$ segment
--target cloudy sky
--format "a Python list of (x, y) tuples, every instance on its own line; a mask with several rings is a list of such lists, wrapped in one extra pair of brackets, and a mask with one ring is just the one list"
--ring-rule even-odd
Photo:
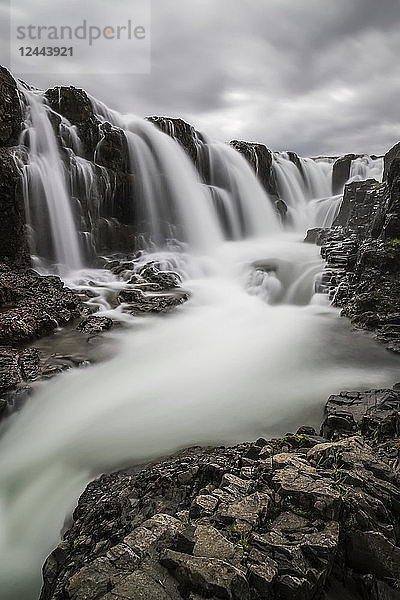
[[(291, 149), (303, 155), (340, 154), (351, 151), (358, 152), (382, 153), (400, 139), (400, 0), (152, 0), (152, 48), (151, 73), (144, 75), (72, 75), (63, 76), (52, 73), (25, 78), (42, 88), (61, 83), (79, 85), (118, 110), (143, 115), (181, 116), (213, 138), (224, 140), (236, 138), (262, 142), (274, 150)], [(116, 2), (98, 0), (105, 20)], [(116, 0), (125, 4), (128, 16), (136, 0)], [(26, 0), (27, 11), (35, 3)], [(3, 18), (7, 9), (3, 1)]]

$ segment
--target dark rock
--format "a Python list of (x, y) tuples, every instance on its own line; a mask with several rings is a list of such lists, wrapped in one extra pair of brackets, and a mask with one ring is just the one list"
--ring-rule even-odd
[(81, 331), (86, 334), (95, 335), (104, 331), (110, 330), (113, 325), (113, 320), (107, 317), (93, 316), (89, 316), (80, 322), (78, 326), (77, 325), (77, 330)]
[(126, 309), (129, 312), (133, 314), (150, 313), (167, 313), (184, 303), (189, 299), (189, 294), (181, 290), (168, 293), (156, 293), (144, 292), (140, 289), (135, 289), (133, 290), (124, 290), (119, 293), (118, 299), (120, 303), (127, 304)]
[(17, 145), (22, 126), (22, 116), (20, 102), (15, 80), (11, 75), (8, 70), (0, 65), (0, 146), (3, 147)]
[(196, 131), (194, 127), (181, 119), (175, 118), (154, 116), (150, 117), (147, 117), (147, 120), (152, 123), (164, 133), (170, 136), (178, 142), (188, 154), (194, 164), (198, 164), (198, 146), (202, 143), (203, 139), (200, 133)]
[(91, 101), (84, 90), (73, 87), (59, 86), (46, 90), (46, 97), (52, 109), (66, 118), (69, 122), (77, 127), (83, 146), (84, 157), (90, 160), (93, 160), (96, 147), (100, 139), (99, 124), (93, 112)]
[(13, 265), (26, 265), (30, 264), (30, 259), (25, 230), (25, 214), (21, 175), (16, 161), (25, 162), (27, 156), (26, 151), (22, 148), (0, 148), (0, 262), (6, 262)]
[[(95, 600), (100, 589), (105, 600), (146, 597), (178, 600), (212, 598), (259, 600), (263, 598), (320, 598), (328, 588), (331, 577), (339, 578), (345, 590), (375, 598), (395, 598), (400, 549), (398, 543), (400, 504), (399, 478), (390, 460), (399, 414), (399, 403), (380, 389), (366, 394), (346, 392), (338, 396), (351, 406), (359, 435), (338, 428), (335, 433), (342, 438), (333, 442), (319, 438), (310, 449), (301, 453), (297, 446), (303, 437), (318, 438), (312, 428), (306, 427), (279, 440), (258, 439), (256, 444), (245, 443), (232, 448), (195, 448), (184, 450), (164, 461), (141, 469), (105, 475), (90, 484), (79, 501), (72, 526), (44, 566), (44, 585), (40, 600), (56, 600), (67, 597)], [(382, 440), (378, 446), (365, 423), (374, 418)], [(273, 456), (263, 457), (263, 446), (275, 447)], [(254, 457), (245, 467), (249, 452)]]
[(0, 344), (11, 345), (16, 345), (47, 335), (59, 325), (65, 325), (80, 315), (81, 302), (77, 295), (66, 287), (58, 277), (40, 276), (34, 271), (30, 269), (12, 269), (0, 264), (0, 280), (3, 286), (7, 286), (14, 299), (13, 303), (0, 312)]
[(243, 155), (250, 165), (268, 194), (273, 197), (278, 198), (279, 196), (277, 183), (273, 167), (273, 160), (272, 153), (267, 147), (262, 144), (253, 143), (242, 141), (234, 140), (230, 142), (232, 147)]
[(351, 165), (352, 161), (356, 158), (356, 154), (348, 154), (336, 160), (333, 166), (332, 179), (332, 187), (333, 195), (342, 194), (344, 186), (348, 180), (350, 176)]
[(95, 162), (100, 165), (117, 172), (127, 172), (130, 170), (129, 159), (129, 153), (127, 141), (124, 132), (117, 128), (113, 127), (108, 123), (104, 123), (100, 128), (103, 136), (100, 140), (96, 149)]
[(396, 144), (385, 154), (384, 159), (384, 166), (383, 181), (387, 180), (392, 161), (400, 155), (400, 142), (399, 142)]
[(311, 243), (320, 246), (324, 243), (328, 235), (330, 230), (326, 228), (314, 228), (309, 230), (308, 229), (306, 236), (304, 240), (305, 243)]
[(392, 580), (400, 580), (400, 548), (391, 543), (385, 536), (380, 533), (373, 531), (362, 532), (362, 530), (348, 533), (346, 543), (347, 559), (350, 566), (362, 573), (371, 573), (382, 579), (388, 578)]

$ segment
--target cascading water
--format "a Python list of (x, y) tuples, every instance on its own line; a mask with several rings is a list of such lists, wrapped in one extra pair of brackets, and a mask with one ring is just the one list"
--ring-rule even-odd
[[(191, 301), (166, 318), (124, 316), (125, 328), (111, 336), (115, 339), (114, 357), (98, 366), (76, 370), (38, 387), (21, 412), (1, 424), (0, 453), (0, 589), (6, 600), (35, 600), (40, 586), (40, 565), (57, 541), (65, 519), (88, 480), (101, 472), (140, 463), (191, 444), (225, 443), (282, 433), (304, 423), (317, 424), (326, 396), (343, 388), (386, 385), (395, 381), (398, 362), (364, 335), (354, 333), (315, 291), (315, 277), (323, 266), (317, 246), (302, 243), (300, 230), (312, 213), (310, 198), (328, 190), (329, 166), (302, 161), (302, 174), (283, 156), (274, 157), (279, 182), (294, 216), (297, 233), (283, 232), (269, 200), (245, 162), (234, 150), (212, 143), (207, 149), (212, 177), (212, 193), (200, 181), (181, 148), (149, 123), (119, 115), (93, 100), (97, 115), (126, 132), (132, 168), (139, 182), (134, 195), (141, 197), (140, 215), (146, 225), (145, 233), (153, 242), (138, 260), (142, 263), (154, 258), (179, 269), (185, 278), (184, 285), (192, 292)], [(45, 103), (31, 98), (33, 116), (30, 139), (45, 137), (46, 144), (35, 146), (30, 159), (43, 187), (50, 181), (49, 163), (58, 157), (49, 128), (49, 115)], [(112, 194), (112, 183), (93, 166), (78, 158), (69, 197), (60, 163), (54, 173), (72, 220), (72, 195), (97, 185), (96, 178), (105, 177), (105, 192)], [(122, 308), (113, 311), (107, 299), (110, 289), (129, 288), (129, 283), (113, 278), (108, 270), (79, 275), (79, 287), (96, 284), (97, 301), (104, 313), (122, 319)], [(79, 141), (72, 134), (65, 143), (73, 154), (79, 151)], [(35, 187), (26, 187), (28, 205), (35, 203)], [(167, 242), (170, 234), (185, 243), (176, 248)], [(67, 261), (68, 242), (64, 241), (64, 254), (59, 250), (58, 261)], [(329, 207), (324, 206), (319, 219), (328, 219)], [(57, 233), (57, 214), (51, 222), (54, 238)], [(61, 210), (59, 197), (48, 198)], [(97, 209), (92, 207), (91, 218), (96, 219)]]
[(33, 246), (35, 252), (41, 253), (41, 246), (39, 237), (44, 235), (43, 216), (47, 213), (49, 221), (50, 244), (56, 264), (68, 269), (79, 269), (82, 263), (79, 239), (71, 206), (71, 201), (66, 182), (66, 177), (51, 119), (51, 110), (46, 104), (42, 93), (28, 89), (20, 84), (19, 90), (23, 97), (27, 107), (26, 116), (26, 127), (21, 138), (21, 143), (29, 147), (29, 163), (22, 166), (24, 195), (28, 220), (31, 230), (35, 232)]
[(371, 158), (370, 156), (364, 155), (353, 160), (351, 164), (350, 174), (348, 182), (357, 181), (361, 181), (369, 179), (375, 179), (378, 181), (382, 181), (383, 171), (384, 167), (383, 158)]
[(293, 162), (287, 153), (274, 153), (273, 158), (273, 166), (278, 185), (278, 189), (281, 197), (288, 205), (288, 211), (289, 225), (296, 231), (304, 232), (307, 228), (316, 227), (329, 227), (340, 209), (341, 195), (332, 196), (332, 172), (333, 160), (328, 158), (313, 159), (298, 157), (298, 166)]

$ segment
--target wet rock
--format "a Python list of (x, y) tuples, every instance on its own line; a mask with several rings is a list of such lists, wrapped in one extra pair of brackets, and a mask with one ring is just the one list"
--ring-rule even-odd
[(129, 163), (129, 153), (127, 141), (124, 132), (116, 127), (112, 127), (109, 123), (104, 123), (100, 128), (103, 137), (100, 140), (96, 149), (96, 163), (117, 172), (127, 172), (130, 170)]
[[(400, 505), (399, 478), (391, 459), (398, 423), (398, 403), (379, 389), (368, 393), (363, 404), (360, 393), (342, 393), (339, 397), (352, 406), (357, 435), (342, 430), (340, 424), (332, 436), (339, 439), (331, 441), (320, 438), (312, 428), (306, 427), (279, 440), (258, 439), (255, 444), (245, 443), (232, 448), (193, 448), (182, 451), (168, 459), (140, 470), (131, 470), (103, 476), (90, 484), (80, 499), (74, 515), (74, 523), (45, 565), (41, 600), (58, 600), (73, 590), (74, 596), (91, 600), (97, 598), (96, 589), (107, 589), (103, 598), (149, 597), (174, 599), (230, 598), (256, 600), (266, 597), (278, 600), (303, 597), (309, 600), (321, 597), (333, 576), (346, 589), (364, 594), (386, 594), (381, 598), (394, 598), (399, 546), (398, 540)], [(378, 443), (366, 425), (373, 417), (380, 435)], [(276, 450), (266, 458), (262, 454), (266, 446)], [(331, 397), (328, 406), (335, 405)]]
[(8, 70), (0, 65), (0, 147), (12, 146), (18, 143), (18, 139), (22, 128), (22, 116), (20, 102), (15, 81)]
[(181, 119), (175, 118), (154, 116), (150, 117), (147, 117), (147, 120), (152, 123), (162, 131), (177, 141), (183, 148), (189, 156), (194, 164), (200, 167), (199, 163), (198, 148), (203, 139), (200, 133), (196, 131), (194, 127)]
[(140, 269), (139, 274), (143, 279), (154, 284), (157, 284), (160, 290), (168, 290), (179, 287), (181, 284), (181, 279), (179, 275), (171, 271), (164, 271), (160, 270), (156, 264), (152, 263), (147, 263), (144, 267)]
[(31, 269), (14, 269), (0, 264), (0, 279), (2, 286), (7, 288), (14, 299), (13, 303), (0, 312), (0, 344), (11, 345), (16, 345), (47, 335), (60, 325), (65, 325), (80, 315), (81, 302), (77, 295), (66, 287), (58, 277), (41, 276)]
[(309, 230), (308, 229), (306, 236), (304, 240), (305, 243), (311, 243), (320, 246), (323, 244), (329, 234), (329, 229), (325, 228), (314, 228)]
[(135, 290), (125, 290), (121, 291), (118, 297), (119, 302), (122, 303), (127, 304), (126, 309), (129, 312), (133, 314), (154, 313), (167, 313), (184, 303), (189, 299), (189, 294), (181, 290), (169, 293), (148, 293), (136, 288)]
[(230, 143), (233, 148), (242, 154), (250, 165), (268, 194), (275, 198), (279, 198), (278, 188), (273, 165), (272, 153), (267, 147), (262, 144), (252, 143), (243, 141), (233, 140)]
[(0, 148), (0, 262), (6, 262), (12, 265), (30, 265), (30, 259), (25, 232), (25, 214), (21, 175), (18, 167), (16, 163), (17, 159), (23, 162), (26, 160), (26, 150), (22, 148)]
[(86, 334), (95, 335), (108, 330), (113, 326), (113, 320), (107, 317), (93, 316), (89, 316), (80, 322), (76, 329)]
[(18, 351), (13, 349), (0, 347), (0, 392), (3, 391), (15, 388), (20, 381), (21, 377), (18, 362), (19, 354), (18, 356)]
[(79, 136), (83, 144), (84, 157), (93, 161), (96, 147), (100, 139), (99, 127), (99, 123), (95, 117), (90, 99), (84, 90), (70, 86), (57, 86), (46, 91), (46, 97), (52, 109), (66, 118), (71, 124), (76, 126), (78, 130)]
[(385, 154), (384, 159), (384, 167), (383, 180), (386, 180), (388, 177), (389, 171), (392, 163), (394, 159), (400, 155), (400, 142), (396, 144)]
[(333, 195), (339, 194), (343, 192), (343, 189), (350, 176), (351, 162), (356, 158), (356, 154), (348, 154), (336, 160), (333, 166), (332, 179), (332, 187)]

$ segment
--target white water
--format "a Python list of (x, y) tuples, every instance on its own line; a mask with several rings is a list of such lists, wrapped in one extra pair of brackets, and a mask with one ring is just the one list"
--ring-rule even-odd
[(341, 196), (332, 196), (332, 161), (328, 159), (320, 159), (316, 161), (309, 158), (299, 158), (301, 166), (301, 172), (289, 158), (288, 153), (274, 153), (273, 158), (273, 166), (278, 185), (279, 194), (288, 206), (288, 216), (289, 224), (295, 231), (302, 232), (308, 228), (331, 225), (340, 207)]
[(375, 179), (378, 181), (382, 181), (384, 165), (383, 158), (372, 159), (370, 156), (364, 155), (366, 156), (359, 157), (352, 161), (351, 166), (349, 179), (347, 183), (354, 181), (363, 181), (369, 179)]
[[(51, 111), (44, 101), (43, 93), (30, 90), (20, 84), (19, 90), (28, 106), (28, 110), (26, 118), (26, 128), (23, 133), (21, 143), (29, 143), (29, 163), (23, 166), (23, 182), (27, 219), (33, 229), (33, 224), (29, 222), (32, 212), (47, 210), (49, 218), (50, 231), (55, 257), (55, 262), (67, 270), (80, 268), (82, 263), (78, 236), (71, 206), (71, 200), (68, 191), (64, 169), (56, 139), (49, 116)], [(36, 236), (43, 235), (43, 229), (40, 233), (36, 231)], [(41, 214), (36, 219), (36, 226), (40, 220)], [(43, 199), (46, 205), (43, 208)]]
[[(166, 245), (154, 255), (166, 266), (176, 268), (185, 276), (184, 286), (192, 292), (191, 300), (173, 314), (161, 317), (131, 318), (120, 308), (112, 312), (108, 296), (127, 283), (115, 279), (110, 272), (83, 270), (69, 274), (70, 285), (98, 290), (95, 300), (105, 313), (125, 322), (126, 330), (108, 335), (115, 341), (115, 356), (103, 364), (65, 374), (50, 383), (42, 384), (22, 410), (1, 425), (0, 454), (0, 588), (5, 600), (35, 600), (40, 584), (40, 567), (49, 551), (57, 544), (65, 516), (69, 513), (88, 480), (103, 471), (143, 462), (188, 445), (228, 443), (287, 432), (307, 423), (318, 425), (327, 395), (344, 388), (386, 385), (395, 381), (398, 362), (362, 334), (354, 334), (322, 295), (315, 294), (315, 279), (322, 266), (318, 248), (301, 242), (304, 234), (289, 234), (280, 229), (268, 199), (244, 161), (232, 149), (213, 144), (210, 151), (217, 192), (225, 205), (236, 240), (230, 242), (212, 195), (201, 185), (188, 160), (176, 144), (149, 124), (113, 113), (97, 103), (97, 113), (127, 131), (132, 164), (142, 180), (143, 214), (155, 246)], [(303, 184), (285, 157), (277, 157), (277, 171), (293, 215), (295, 230), (311, 218), (328, 223), (339, 200), (322, 200), (329, 182), (329, 168), (303, 163), (307, 175)], [(175, 253), (164, 232), (170, 226), (160, 190), (167, 194), (175, 215), (170, 233), (185, 242)], [(87, 188), (93, 183), (84, 161), (76, 164)], [(44, 118), (35, 122), (42, 136), (48, 125)]]

